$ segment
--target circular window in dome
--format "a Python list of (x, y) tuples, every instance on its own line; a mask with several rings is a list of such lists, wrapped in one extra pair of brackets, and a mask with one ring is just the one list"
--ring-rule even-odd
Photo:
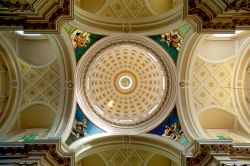
[(173, 62), (166, 52), (149, 39), (136, 36), (117, 36), (113, 37), (108, 37), (98, 42), (89, 50), (84, 55), (79, 62), (77, 69), (77, 91), (78, 103), (88, 118), (105, 131), (129, 133), (148, 131), (160, 123), (164, 119), (173, 108), (176, 94), (175, 81), (176, 81), (175, 66)]

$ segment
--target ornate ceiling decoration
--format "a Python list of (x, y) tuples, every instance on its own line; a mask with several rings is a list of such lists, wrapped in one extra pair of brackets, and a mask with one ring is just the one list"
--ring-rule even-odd
[(96, 164), (98, 160), (104, 164), (112, 166), (118, 166), (122, 165), (127, 166), (141, 166), (145, 165), (150, 166), (156, 165), (160, 163), (166, 165), (164, 166), (168, 166), (172, 165), (177, 166), (177, 164), (162, 155), (160, 155), (153, 151), (154, 150), (151, 151), (145, 147), (136, 147), (136, 145), (119, 145), (119, 144), (111, 148), (107, 148), (104, 150), (98, 150), (98, 153), (92, 155), (85, 158), (89, 158), (93, 156), (93, 160), (91, 161), (84, 159), (77, 163), (82, 163), (84, 166), (87, 162), (88, 164), (91, 162), (94, 164)]
[(42, 165), (60, 165), (69, 166), (74, 165), (74, 155), (73, 153), (65, 152), (65, 147), (63, 151), (62, 149), (62, 145), (63, 146), (59, 140), (49, 140), (43, 141), (39, 140), (39, 141), (19, 143), (15, 142), (16, 143), (1, 143), (0, 152), (1, 150), (0, 159), (1, 157), (0, 164), (1, 165), (29, 165), (33, 166)]
[(184, 3), (184, 18), (186, 19), (190, 19), (196, 22), (198, 26), (197, 30), (201, 32), (233, 32), (237, 29), (238, 29), (245, 28), (243, 29), (249, 28), (250, 22), (249, 16), (250, 6), (250, 2), (247, 0), (219, 0), (221, 1), (215, 0), (185, 0)]
[(65, 20), (69, 20), (73, 19), (73, 0), (61, 0), (57, 1), (51, 0), (26, 0), (8, 1), (0, 0), (0, 30), (13, 30), (22, 29), (27, 32), (46, 33), (50, 33), (59, 32), (60, 28), (60, 24)]
[(139, 132), (148, 131), (159, 124), (172, 110), (175, 100), (176, 91), (175, 86), (176, 77), (175, 72), (175, 66), (170, 56), (159, 46), (148, 38), (135, 36), (121, 35), (122, 36), (108, 37), (98, 42), (89, 50), (85, 54), (79, 61), (77, 69), (77, 91), (78, 101), (80, 106), (88, 118), (94, 122), (101, 128), (106, 131), (119, 132)]
[[(162, 164), (168, 166), (177, 166), (177, 165), (181, 166), (185, 164), (185, 158), (182, 153), (183, 149), (175, 144), (174, 142), (165, 141), (158, 138), (147, 135), (120, 135), (114, 135), (99, 137), (95, 139), (87, 139), (83, 142), (75, 143), (69, 147), (74, 150), (76, 158), (76, 165), (81, 164), (86, 164), (86, 160), (83, 159), (98, 159), (94, 161), (102, 160), (103, 165), (110, 165), (114, 166), (118, 165), (139, 166), (145, 165), (149, 166), (158, 165)], [(168, 163), (164, 162), (158, 160), (158, 164), (154, 159), (155, 156), (162, 156), (169, 161)], [(97, 156), (95, 158), (89, 157), (93, 155)], [(89, 165), (94, 165), (93, 163)]]
[(212, 162), (216, 165), (239, 165), (246, 166), (249, 164), (250, 152), (250, 147), (248, 146), (243, 146), (235, 144), (231, 143), (233, 142), (229, 142), (219, 143), (214, 141), (210, 141), (210, 143), (206, 142), (195, 142), (195, 143), (192, 147), (192, 154), (186, 154), (186, 164), (187, 166), (202, 165), (210, 165)]
[(205, 109), (213, 107), (222, 108), (230, 112), (235, 113), (232, 101), (232, 93), (231, 86), (232, 74), (235, 61), (235, 58), (221, 62), (212, 62), (198, 56), (194, 60), (194, 66), (192, 76), (193, 101), (197, 112), (201, 112)]
[(8, 91), (10, 82), (9, 78), (8, 80), (9, 75), (7, 71), (6, 65), (2, 58), (2, 56), (1, 54), (0, 61), (0, 118), (1, 116), (5, 110), (6, 108), (9, 95), (10, 95)]
[(235, 95), (234, 96), (234, 101), (236, 102), (238, 109), (237, 107), (237, 112), (239, 117), (244, 125), (248, 131), (249, 132), (250, 132), (249, 128), (250, 122), (250, 102), (249, 98), (250, 96), (249, 92), (250, 88), (249, 84), (250, 74), (249, 76), (250, 68), (249, 70), (250, 64), (250, 42), (248, 39), (240, 49), (239, 51), (239, 55), (236, 60), (238, 62), (235, 69), (235, 80), (233, 84), (234, 88), (235, 87), (233, 91)]
[(17, 105), (15, 104), (18, 100), (18, 98), (20, 94), (17, 90), (19, 87), (17, 83), (18, 78), (15, 63), (17, 62), (10, 56), (5, 56), (8, 54), (6, 48), (4, 48), (0, 43), (0, 129), (9, 117), (12, 112), (12, 111), (16, 110)]
[(20, 107), (22, 109), (32, 104), (37, 103), (41, 103), (50, 105), (55, 111), (58, 109), (59, 105), (59, 94), (63, 87), (62, 88), (62, 83), (60, 82), (62, 77), (59, 69), (59, 65), (57, 60), (54, 60), (50, 65), (42, 67), (36, 68), (38, 67), (32, 67), (26, 63), (19, 60), (19, 63), (21, 67), (21, 71), (23, 76), (23, 94)]
[(106, 1), (102, 0), (98, 0), (91, 2), (84, 0), (77, 0), (75, 4), (75, 19), (77, 24), (85, 29), (85, 30), (93, 32), (96, 30), (106, 33), (109, 32), (139, 32), (150, 31), (163, 28), (163, 26), (166, 31), (166, 27), (173, 26), (177, 20), (181, 20), (181, 9), (182, 1), (180, 0), (159, 1), (147, 0), (108, 0)]

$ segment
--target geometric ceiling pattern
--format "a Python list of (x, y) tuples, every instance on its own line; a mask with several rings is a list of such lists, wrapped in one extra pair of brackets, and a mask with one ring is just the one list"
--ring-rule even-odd
[[(154, 152), (133, 147), (130, 145), (127, 147), (117, 147), (114, 149), (104, 150), (97, 153), (96, 155), (100, 156), (100, 157), (105, 165), (112, 166), (145, 166), (149, 165), (150, 161), (151, 161), (155, 154)], [(172, 162), (170, 161), (169, 161), (170, 163)]]
[[(172, 24), (174, 20), (181, 19), (181, 0), (171, 0), (165, 1), (161, 0), (157, 1), (151, 0), (106, 0), (108, 1), (100, 0), (91, 1), (91, 2), (84, 0), (77, 0), (75, 4), (75, 19), (81, 27), (88, 31), (95, 32), (94, 28), (95, 29), (99, 29), (101, 31), (110, 32), (114, 31), (125, 32), (138, 32), (147, 30), (152, 29), (156, 29), (161, 26), (168, 26)], [(161, 33), (159, 30), (157, 33)]]
[(122, 18), (128, 19), (129, 18), (137, 18), (153, 16), (155, 14), (151, 11), (153, 10), (148, 9), (148, 5), (141, 0), (107, 0), (109, 1), (105, 3), (108, 5), (106, 5), (99, 11), (97, 12), (100, 13), (102, 15), (107, 17)]
[(119, 133), (123, 132), (142, 132), (151, 129), (161, 122), (171, 111), (175, 103), (175, 94), (176, 90), (175, 85), (175, 66), (171, 58), (157, 43), (146, 37), (138, 37), (135, 35), (117, 35), (104, 38), (97, 42), (82, 56), (77, 66), (77, 101), (87, 117), (91, 120), (99, 127), (106, 131), (110, 131)]
[(21, 104), (21, 108), (23, 108), (35, 103), (39, 103), (51, 106), (53, 110), (57, 110), (58, 106), (59, 94), (62, 88), (60, 71), (59, 69), (59, 65), (57, 59), (55, 59), (52, 63), (46, 66), (40, 67), (33, 67), (30, 65), (20, 60), (18, 61), (21, 67), (23, 82), (23, 92)]
[(101, 158), (105, 159), (105, 163), (108, 165), (113, 166), (123, 165), (130, 166), (141, 166), (145, 165), (145, 160), (149, 159), (150, 156), (152, 156), (152, 152), (150, 152), (138, 149), (134, 149), (131, 147), (125, 148), (127, 147), (122, 147), (124, 148), (118, 148), (114, 150), (113, 149), (98, 153), (101, 157)]
[[(144, 50), (132, 45), (120, 47), (118, 46), (109, 50), (110, 51), (103, 52), (103, 56), (101, 57), (90, 67), (88, 76), (89, 82), (88, 96), (92, 96), (90, 101), (97, 105), (114, 121), (122, 119), (128, 119), (137, 122), (147, 117), (149, 110), (157, 104), (161, 103), (161, 99), (164, 97), (164, 93), (159, 93), (164, 91), (162, 88), (162, 78), (164, 74), (163, 70), (160, 64), (155, 62)], [(104, 54), (108, 54), (105, 57)]]
[(197, 112), (213, 107), (214, 108), (221, 108), (230, 112), (234, 112), (232, 101), (232, 92), (231, 88), (232, 72), (234, 66), (235, 58), (228, 59), (222, 62), (212, 62), (205, 59), (197, 55), (194, 62), (194, 67), (192, 73), (192, 85), (194, 104)]

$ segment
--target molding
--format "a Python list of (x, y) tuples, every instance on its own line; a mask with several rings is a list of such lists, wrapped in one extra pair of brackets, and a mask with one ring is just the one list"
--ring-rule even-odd
[(116, 19), (114, 18), (106, 17), (91, 13), (85, 11), (76, 6), (75, 9), (75, 20), (71, 24), (84, 30), (87, 31), (104, 34), (122, 34), (126, 33), (135, 34), (145, 34), (145, 33), (149, 35), (162, 33), (164, 31), (170, 31), (170, 30), (180, 26), (180, 23), (182, 26), (182, 4), (181, 4), (162, 14), (154, 16), (144, 18), (130, 19), (120, 19), (122, 18)]
[(242, 29), (240, 28), (248, 29), (250, 28), (249, 23), (250, 22), (249, 15), (249, 10), (244, 9), (244, 2), (246, 1), (234, 0), (219, 0), (221, 1), (215, 0), (184, 0), (183, 17), (187, 20), (193, 20), (197, 25), (197, 31), (199, 32), (206, 33), (210, 33), (214, 32), (219, 33), (231, 33), (235, 31), (237, 29)]
[(27, 4), (27, 7), (24, 8), (24, 5), (16, 5), (16, 2), (12, 2), (12, 7), (4, 6), (0, 8), (1, 15), (0, 20), (0, 30), (18, 30), (22, 29), (26, 32), (31, 33), (55, 33), (59, 32), (61, 23), (66, 20), (73, 20), (73, 0), (60, 0), (56, 1), (46, 0), (37, 0), (32, 3), (25, 1), (23, 2)]
[(0, 140), (6, 136), (8, 130), (10, 129), (14, 122), (13, 119), (16, 119), (17, 116), (16, 111), (21, 101), (19, 99), (21, 98), (22, 86), (23, 88), (22, 83), (21, 72), (18, 63), (16, 59), (16, 54), (14, 49), (11, 45), (6, 37), (2, 34), (0, 34), (1, 41), (0, 42), (1, 52), (2, 50), (4, 54), (3, 56), (6, 61), (8, 65), (8, 69), (10, 84), (10, 93), (9, 91), (10, 96), (8, 96), (8, 101), (9, 101), (6, 107), (7, 109), (6, 113), (3, 113), (6, 115), (2, 115), (0, 119), (0, 133), (2, 133), (0, 136)]
[(194, 56), (196, 51), (197, 45), (202, 40), (202, 36), (195, 33), (190, 30), (189, 35), (188, 33), (185, 41), (184, 39), (183, 45), (179, 54), (178, 62), (177, 65), (178, 81), (178, 85), (177, 90), (178, 88), (177, 103), (177, 109), (179, 116), (182, 128), (189, 141), (194, 140), (205, 138), (206, 135), (199, 123), (197, 118), (193, 113), (192, 109), (193, 110), (195, 109), (193, 105), (190, 101), (190, 97), (192, 97), (192, 93), (190, 91), (190, 83), (191, 73), (189, 69), (193, 62), (192, 60)]
[(171, 140), (169, 140), (163, 139), (158, 136), (154, 136), (150, 134), (136, 135), (115, 135), (101, 134), (97, 137), (93, 138), (84, 141), (84, 139), (79, 140), (71, 145), (70, 148), (73, 149), (76, 154), (76, 163), (80, 161), (82, 159), (97, 152), (103, 151), (109, 149), (116, 149), (113, 147), (122, 147), (126, 148), (127, 146), (131, 146), (134, 148), (142, 149), (152, 151), (156, 154), (159, 154), (170, 159), (180, 166), (182, 165), (184, 166), (182, 158), (182, 154), (185, 150)]
[[(189, 154), (186, 153), (186, 164), (187, 166), (200, 165), (202, 166), (209, 165), (213, 162), (217, 164), (215, 165), (221, 166), (224, 164), (229, 164), (227, 163), (236, 164), (250, 164), (249, 157), (250, 159), (250, 144), (236, 144), (229, 141), (207, 140), (201, 140), (195, 142), (192, 147), (192, 152), (193, 153)], [(245, 160), (245, 163), (243, 163), (239, 160)]]
[[(65, 40), (65, 38), (66, 34), (62, 35), (54, 35), (51, 37), (49, 37), (49, 41), (51, 42), (56, 53), (60, 58), (61, 70), (64, 72), (61, 72), (62, 76), (61, 80), (62, 88), (61, 92), (60, 97), (61, 104), (60, 104), (58, 109), (61, 110), (61, 114), (57, 114), (56, 121), (51, 129), (47, 137), (62, 137), (63, 141), (67, 139), (68, 133), (66, 137), (63, 133), (68, 132), (70, 132), (72, 123), (69, 123), (74, 116), (75, 114), (75, 105), (76, 105), (74, 80), (75, 78), (74, 73), (75, 69), (75, 65), (73, 57), (74, 55), (73, 49), (72, 45), (67, 44), (67, 40)], [(66, 130), (68, 127), (66, 127), (70, 125), (70, 129)]]
[(38, 164), (42, 164), (44, 159), (45, 160), (52, 165), (74, 166), (74, 153), (67, 151), (63, 151), (66, 150), (62, 145), (60, 140), (53, 139), (47, 140), (40, 140), (21, 142), (0, 142), (0, 164), (6, 165), (21, 164), (27, 163)]
[(247, 132), (250, 133), (250, 128), (249, 130), (250, 122), (250, 116), (248, 104), (245, 98), (244, 85), (245, 87), (245, 77), (247, 74), (246, 68), (248, 67), (250, 60), (249, 54), (250, 52), (250, 48), (249, 44), (250, 42), (250, 38), (248, 38), (241, 46), (238, 50), (236, 57), (236, 60), (233, 74), (232, 79), (232, 84), (231, 86), (236, 88), (232, 91), (232, 92), (234, 100), (233, 101), (234, 109), (236, 110), (236, 114), (238, 119), (240, 123)]

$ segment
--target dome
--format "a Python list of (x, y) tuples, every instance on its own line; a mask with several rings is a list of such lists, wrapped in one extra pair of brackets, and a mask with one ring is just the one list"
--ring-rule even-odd
[(155, 44), (150, 39), (142, 38), (138, 42), (133, 40), (133, 36), (117, 36), (101, 41), (102, 43), (91, 48), (82, 58), (79, 62), (77, 75), (78, 83), (78, 97), (81, 108), (84, 110), (89, 119), (94, 118), (94, 122), (98, 122), (96, 125), (105, 130), (117, 132), (122, 130), (127, 132), (134, 131), (140, 132), (144, 130), (149, 130), (162, 118), (166, 116), (171, 108), (175, 98), (175, 89), (173, 88), (175, 80), (174, 70), (175, 66), (170, 57), (158, 47), (152, 45), (157, 48), (158, 52), (148, 47), (148, 45)]

